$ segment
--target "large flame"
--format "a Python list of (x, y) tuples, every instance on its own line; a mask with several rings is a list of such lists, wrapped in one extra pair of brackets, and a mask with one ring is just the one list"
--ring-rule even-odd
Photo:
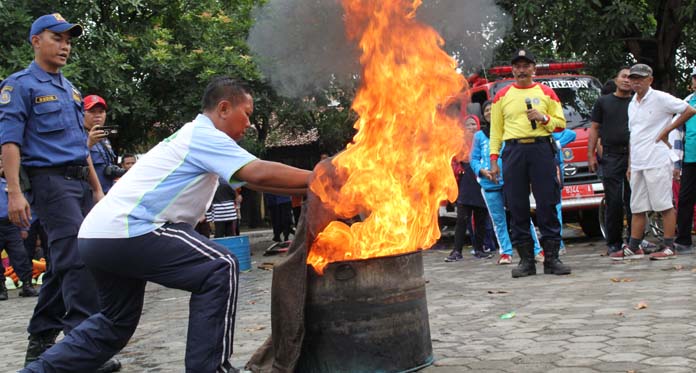
[(451, 159), (465, 148), (463, 131), (455, 118), (445, 115), (443, 108), (466, 87), (464, 78), (455, 71), (456, 61), (442, 50), (443, 40), (432, 28), (415, 20), (415, 13), (421, 0), (342, 0), (348, 37), (358, 41), (361, 52), (362, 82), (352, 106), (360, 117), (354, 126), (358, 131), (351, 144), (331, 161), (335, 169), (331, 175), (319, 168), (310, 188), (339, 218), (351, 218), (359, 215), (364, 219), (349, 226), (343, 222), (333, 221), (318, 235), (312, 244), (307, 262), (320, 274), (329, 262), (387, 256), (410, 252), (432, 246), (440, 236), (437, 210), (442, 200), (453, 201), (457, 196), (457, 186), (451, 168)]

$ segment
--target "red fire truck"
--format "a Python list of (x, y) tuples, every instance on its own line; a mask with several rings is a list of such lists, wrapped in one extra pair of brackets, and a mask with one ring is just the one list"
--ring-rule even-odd
[[(559, 63), (537, 64), (535, 81), (543, 83), (553, 89), (561, 101), (567, 123), (566, 127), (576, 132), (576, 140), (563, 149), (564, 165), (564, 187), (562, 193), (562, 207), (564, 222), (577, 221), (587, 236), (602, 236), (603, 224), (600, 224), (600, 207), (604, 195), (603, 186), (598, 176), (588, 170), (587, 147), (592, 107), (600, 94), (601, 84), (596, 78), (579, 73), (585, 65), (579, 61), (570, 63)], [(469, 77), (471, 103), (467, 107), (469, 113), (480, 114), (480, 106), (485, 100), (490, 100), (503, 88), (514, 83), (511, 66), (491, 67), (484, 76), (477, 74)], [(440, 211), (441, 219), (451, 221), (457, 215), (443, 207)], [(535, 210), (535, 201), (531, 196), (531, 208)]]

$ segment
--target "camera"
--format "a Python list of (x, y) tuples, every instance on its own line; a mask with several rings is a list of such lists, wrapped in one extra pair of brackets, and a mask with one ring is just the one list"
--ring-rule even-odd
[(107, 137), (108, 136), (119, 134), (118, 133), (118, 126), (111, 126), (105, 125), (101, 127), (101, 129)]
[(107, 165), (104, 170), (103, 173), (105, 177), (112, 179), (119, 178), (123, 176), (126, 172), (126, 170), (116, 165)]

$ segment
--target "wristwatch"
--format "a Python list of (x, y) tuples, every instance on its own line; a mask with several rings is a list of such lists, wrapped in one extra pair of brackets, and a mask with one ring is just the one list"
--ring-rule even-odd
[(550, 120), (549, 116), (547, 115), (543, 115), (543, 120), (541, 121), (545, 124), (549, 122)]

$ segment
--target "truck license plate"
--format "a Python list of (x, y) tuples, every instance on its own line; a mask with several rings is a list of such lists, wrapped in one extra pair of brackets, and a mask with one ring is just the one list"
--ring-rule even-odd
[(564, 186), (562, 192), (562, 199), (571, 198), (578, 198), (590, 196), (594, 194), (593, 190), (592, 185), (588, 184), (583, 185), (572, 185)]

